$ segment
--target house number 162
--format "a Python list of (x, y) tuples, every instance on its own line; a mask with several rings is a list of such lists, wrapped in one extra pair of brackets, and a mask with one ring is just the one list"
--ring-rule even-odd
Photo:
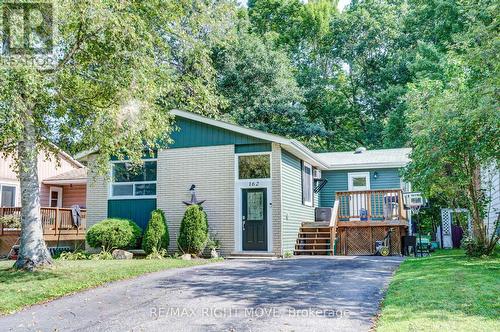
[(250, 181), (248, 184), (249, 187), (254, 187), (259, 186), (259, 181)]

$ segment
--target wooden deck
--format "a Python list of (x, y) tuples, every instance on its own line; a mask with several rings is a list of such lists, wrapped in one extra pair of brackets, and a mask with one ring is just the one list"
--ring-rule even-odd
[(388, 190), (353, 191), (337, 192), (331, 221), (326, 223), (318, 222), (304, 222), (300, 228), (295, 248), (295, 255), (328, 255), (332, 254), (339, 255), (375, 255), (375, 241), (382, 241), (388, 232), (392, 229), (391, 242), (391, 255), (399, 255), (402, 251), (401, 238), (406, 234), (408, 226), (407, 212), (403, 207), (402, 201), (403, 195), (400, 189)]
[[(81, 209), (82, 218), (80, 227), (74, 226), (70, 208), (57, 208), (43, 207), (40, 209), (44, 239), (47, 241), (85, 240), (86, 222), (86, 209)], [(0, 217), (10, 215), (12, 215), (20, 217), (21, 209), (20, 207), (0, 207)], [(0, 237), (7, 237), (20, 236), (21, 230), (17, 229), (7, 228), (0, 224)]]

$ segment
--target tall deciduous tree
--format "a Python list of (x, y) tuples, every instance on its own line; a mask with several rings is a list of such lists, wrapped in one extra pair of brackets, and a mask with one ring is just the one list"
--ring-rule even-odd
[[(79, 148), (99, 149), (99, 155), (93, 167), (104, 172), (111, 155), (128, 156), (134, 161), (139, 161), (144, 150), (144, 144), (151, 149), (157, 148), (159, 142), (169, 142), (170, 118), (165, 108), (157, 102), (163, 98), (175, 98), (173, 83), (177, 74), (171, 54), (172, 40), (182, 43), (183, 34), (179, 32), (176, 24), (163, 24), (174, 21), (184, 14), (175, 1), (79, 1), (65, 0), (52, 3), (55, 16), (54, 24), (58, 31), (51, 54), (43, 56), (28, 54), (21, 59), (3, 47), (0, 68), (0, 148), (3, 153), (15, 157), (21, 187), (22, 217), (22, 232), (19, 256), (15, 267), (32, 270), (40, 266), (52, 263), (43, 238), (40, 211), (37, 158), (39, 151), (48, 151), (56, 159), (56, 155), (49, 139), (54, 138), (64, 141), (78, 141)], [(199, 86), (192, 86), (190, 97), (200, 94)], [(38, 61), (26, 61), (27, 58), (49, 61), (46, 65), (40, 66)]]
[(480, 169), (492, 165), (498, 165), (500, 160), (500, 113), (498, 109), (498, 79), (500, 75), (498, 20), (498, 6), (494, 1), (484, 0), (479, 3), (468, 1), (462, 2), (461, 13), (465, 18), (465, 32), (454, 36), (450, 51), (440, 57), (434, 56), (434, 67), (439, 74), (424, 76), (410, 87), (408, 98), (411, 114), (413, 152), (408, 171), (409, 177), (429, 195), (439, 195), (446, 198), (452, 204), (453, 200), (460, 199), (465, 203), (471, 214), (473, 223), (473, 233), (479, 253), (491, 254), (498, 240), (498, 234), (494, 231), (488, 237), (485, 223), (487, 198), (481, 186), (479, 175)]
[(241, 30), (235, 43), (223, 49), (219, 49), (214, 55), (216, 62), (218, 88), (221, 94), (227, 101), (227, 107), (223, 112), (227, 113), (233, 120), (242, 125), (283, 135), (306, 139), (311, 136), (321, 134), (321, 128), (307, 118), (303, 104), (303, 97), (301, 89), (297, 86), (289, 60), (284, 52), (274, 49), (272, 43), (263, 41), (258, 35), (251, 34)]

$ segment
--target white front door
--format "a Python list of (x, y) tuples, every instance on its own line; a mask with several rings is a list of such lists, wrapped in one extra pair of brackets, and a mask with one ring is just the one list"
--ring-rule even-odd
[(360, 214), (363, 209), (367, 209), (368, 205), (368, 201), (369, 196), (365, 193), (362, 192), (370, 190), (370, 172), (355, 172), (353, 173), (348, 173), (348, 190), (355, 192), (359, 191), (361, 193), (352, 193), (349, 200), (350, 214), (351, 217), (350, 220), (360, 220)]
[(61, 187), (50, 187), (49, 196), (49, 206), (52, 207), (57, 207), (61, 208), (62, 206), (62, 196), (63, 188)]

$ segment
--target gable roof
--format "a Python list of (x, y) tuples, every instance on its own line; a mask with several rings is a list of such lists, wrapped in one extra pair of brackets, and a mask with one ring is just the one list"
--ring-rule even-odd
[[(179, 117), (234, 132), (265, 141), (279, 143), (284, 150), (309, 163), (315, 167), (324, 170), (367, 169), (372, 168), (397, 168), (404, 167), (410, 160), (408, 156), (411, 151), (410, 148), (367, 150), (355, 154), (354, 151), (342, 152), (315, 153), (296, 140), (258, 130), (248, 128), (228, 122), (211, 118), (190, 112), (174, 109), (169, 112), (175, 117)], [(77, 154), (76, 158), (80, 160), (98, 151), (93, 149)]]
[(290, 139), (277, 135), (258, 130), (248, 128), (223, 121), (213, 119), (190, 112), (183, 111), (174, 109), (170, 113), (172, 115), (199, 122), (216, 127), (239, 133), (259, 139), (280, 144), (283, 148), (285, 150), (316, 167), (323, 169), (326, 169), (326, 165), (317, 155), (295, 139)]
[(411, 148), (398, 148), (394, 149), (365, 150), (355, 154), (355, 151), (341, 152), (318, 153), (317, 156), (323, 160), (323, 162), (327, 164), (329, 169), (339, 170), (350, 169), (386, 168), (397, 168), (404, 167), (410, 161), (409, 156), (411, 152)]
[(57, 175), (52, 177), (47, 178), (42, 181), (45, 184), (83, 184), (87, 182), (87, 169), (84, 167), (72, 170)]
[(83, 168), (84, 166), (84, 165), (67, 153), (55, 145), (54, 145), (57, 149), (59, 154), (66, 159), (66, 160), (74, 165), (79, 168)]

